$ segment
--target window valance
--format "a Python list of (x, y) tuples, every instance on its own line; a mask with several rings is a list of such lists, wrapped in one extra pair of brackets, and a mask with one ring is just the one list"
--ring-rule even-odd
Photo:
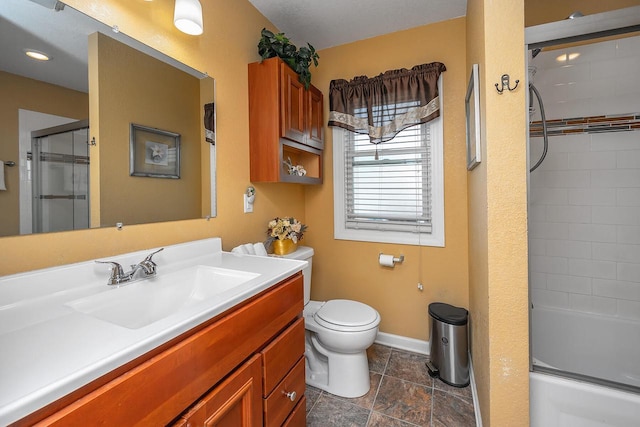
[(375, 77), (359, 76), (349, 81), (341, 79), (331, 81), (329, 94), (330, 106), (329, 125), (343, 128), (356, 133), (368, 135), (373, 145), (393, 139), (402, 130), (414, 125), (428, 122), (439, 117), (438, 78), (446, 69), (444, 64), (436, 62), (414, 66), (411, 70), (403, 69), (387, 71)]

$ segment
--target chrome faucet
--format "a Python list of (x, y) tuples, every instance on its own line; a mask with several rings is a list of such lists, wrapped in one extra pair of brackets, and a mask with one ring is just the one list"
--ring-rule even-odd
[(96, 263), (111, 264), (112, 266), (111, 272), (107, 284), (110, 285), (119, 285), (137, 280), (135, 278), (136, 274), (140, 269), (143, 273), (143, 277), (139, 278), (147, 278), (155, 276), (157, 272), (157, 264), (152, 259), (153, 255), (163, 250), (165, 248), (160, 248), (160, 249), (148, 255), (144, 260), (137, 264), (131, 266), (131, 270), (125, 273), (122, 266), (119, 263), (111, 261), (95, 261)]

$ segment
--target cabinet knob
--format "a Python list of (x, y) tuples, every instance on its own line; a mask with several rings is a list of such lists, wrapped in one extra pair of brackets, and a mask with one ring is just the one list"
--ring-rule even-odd
[(283, 394), (293, 402), (294, 401), (295, 401), (297, 395), (295, 391), (287, 392), (283, 391)]

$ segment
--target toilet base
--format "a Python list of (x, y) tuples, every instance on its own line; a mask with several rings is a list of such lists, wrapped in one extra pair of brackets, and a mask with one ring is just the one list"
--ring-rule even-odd
[(306, 368), (305, 380), (307, 384), (341, 397), (350, 398), (360, 397), (368, 393), (370, 389), (370, 380), (366, 350), (357, 353), (339, 354), (328, 351), (321, 345), (313, 335), (308, 332), (305, 352)]

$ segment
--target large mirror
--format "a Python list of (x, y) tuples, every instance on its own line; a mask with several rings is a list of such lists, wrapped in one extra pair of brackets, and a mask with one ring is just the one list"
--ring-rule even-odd
[[(215, 216), (215, 83), (212, 78), (153, 49), (55, 0), (1, 0), (0, 6), (0, 158), (3, 162), (5, 190), (0, 190), (0, 236), (71, 230), (88, 228), (190, 219)], [(26, 56), (28, 50), (49, 55), (49, 61), (39, 61)]]

